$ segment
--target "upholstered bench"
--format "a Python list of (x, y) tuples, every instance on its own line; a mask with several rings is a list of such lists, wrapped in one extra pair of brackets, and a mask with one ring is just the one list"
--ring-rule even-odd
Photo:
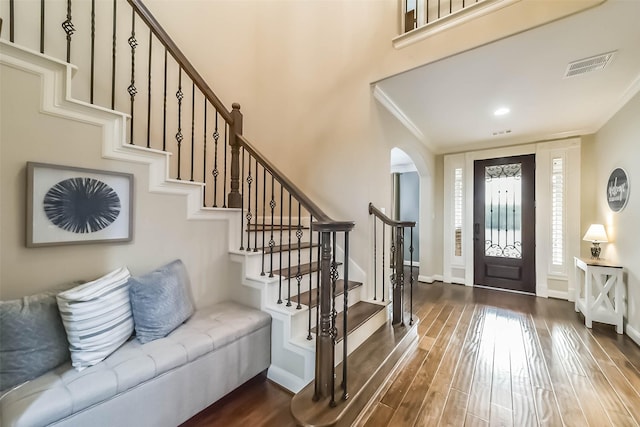
[(8, 392), (0, 400), (1, 425), (5, 427), (14, 426), (41, 426), (51, 424), (57, 426), (177, 426), (243, 383), (268, 368), (270, 361), (270, 336), (271, 318), (267, 313), (232, 302), (226, 302), (197, 310), (191, 318), (164, 338), (141, 344), (134, 337), (100, 363), (80, 371), (75, 370), (68, 362)]

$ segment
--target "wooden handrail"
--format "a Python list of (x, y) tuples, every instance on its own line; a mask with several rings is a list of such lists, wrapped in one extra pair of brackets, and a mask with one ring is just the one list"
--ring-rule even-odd
[(260, 164), (271, 173), (276, 180), (292, 195), (302, 204), (317, 221), (322, 223), (329, 222), (335, 222), (326, 214), (307, 196), (287, 177), (271, 162), (258, 152), (250, 142), (243, 135), (238, 135), (237, 140)]
[(385, 224), (396, 227), (414, 227), (417, 223), (414, 221), (400, 221), (394, 220), (390, 218), (371, 203), (369, 205), (369, 214), (374, 215), (384, 222)]
[(143, 3), (141, 0), (127, 0), (131, 6), (173, 57), (180, 66), (218, 112), (225, 120), (229, 124), (233, 124), (233, 119), (229, 111), (208, 85), (182, 52)]

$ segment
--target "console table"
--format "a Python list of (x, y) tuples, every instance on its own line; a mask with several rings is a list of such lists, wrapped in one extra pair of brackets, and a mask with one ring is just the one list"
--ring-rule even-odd
[(623, 334), (624, 298), (623, 267), (614, 263), (601, 259), (580, 258), (574, 257), (576, 290), (575, 295), (575, 312), (582, 312), (585, 318), (585, 324), (588, 328), (592, 328), (592, 321), (616, 325), (616, 333)]

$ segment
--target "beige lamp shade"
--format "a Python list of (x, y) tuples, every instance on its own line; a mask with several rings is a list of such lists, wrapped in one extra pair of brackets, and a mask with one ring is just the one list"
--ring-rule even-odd
[(584, 235), (583, 240), (593, 242), (608, 242), (608, 238), (605, 229), (604, 225), (600, 224), (592, 224)]

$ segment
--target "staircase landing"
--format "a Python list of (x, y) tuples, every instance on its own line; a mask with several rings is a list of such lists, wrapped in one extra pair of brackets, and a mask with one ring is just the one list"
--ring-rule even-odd
[(348, 357), (349, 368), (348, 375), (349, 398), (343, 402), (341, 385), (342, 379), (342, 363), (336, 367), (336, 388), (335, 393), (337, 405), (333, 408), (329, 406), (330, 398), (322, 399), (313, 403), (314, 386), (313, 382), (293, 397), (291, 404), (291, 412), (297, 423), (303, 426), (350, 426), (380, 389), (410, 347), (417, 342), (417, 328), (418, 320), (414, 315), (414, 324), (410, 326), (392, 326), (390, 321), (384, 324)]

